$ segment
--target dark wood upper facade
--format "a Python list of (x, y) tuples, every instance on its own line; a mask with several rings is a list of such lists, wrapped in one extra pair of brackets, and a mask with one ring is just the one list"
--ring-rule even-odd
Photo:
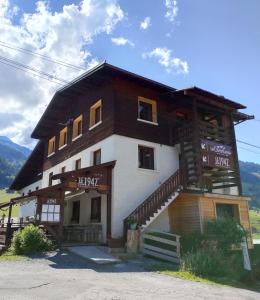
[[(177, 91), (172, 88), (117, 68), (105, 63), (91, 72), (56, 93), (46, 111), (33, 132), (32, 137), (39, 139), (44, 146), (43, 163), (43, 171), (48, 169), (111, 135), (116, 134), (171, 146), (180, 145), (180, 167), (184, 187), (193, 187), (209, 191), (223, 187), (238, 186), (240, 194), (241, 189), (234, 127), (234, 123), (250, 119), (247, 115), (239, 113), (237, 109), (244, 109), (242, 105), (197, 88), (191, 88)], [(206, 140), (214, 142), (218, 145), (231, 146), (230, 167), (218, 167), (203, 163), (201, 143)], [(144, 122), (138, 118), (138, 97), (154, 100), (156, 104), (156, 122)], [(102, 103), (101, 110), (101, 122), (90, 130), (91, 108), (100, 99)], [(73, 140), (73, 120), (82, 115), (82, 132), (80, 137)], [(59, 147), (60, 131), (67, 126), (66, 147)], [(48, 155), (49, 140), (55, 136), (54, 155)]]

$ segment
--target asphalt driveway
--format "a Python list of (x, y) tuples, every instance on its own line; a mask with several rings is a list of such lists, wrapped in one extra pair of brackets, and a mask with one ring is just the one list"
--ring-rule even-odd
[(129, 262), (121, 263), (111, 266), (98, 266), (66, 252), (53, 253), (46, 257), (41, 257), (19, 261), (0, 261), (0, 299), (35, 299), (53, 299), (57, 300), (62, 299), (138, 299), (227, 299), (260, 299), (260, 294), (255, 292), (228, 287), (192, 282), (158, 274), (144, 271), (142, 261), (137, 260)]

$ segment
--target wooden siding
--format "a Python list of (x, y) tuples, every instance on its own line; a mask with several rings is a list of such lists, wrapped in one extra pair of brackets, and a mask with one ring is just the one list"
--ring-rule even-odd
[(169, 213), (170, 226), (171, 232), (178, 233), (189, 233), (193, 231), (201, 231), (200, 212), (198, 197), (199, 196), (187, 193), (181, 193), (177, 199), (170, 205), (168, 209)]
[(199, 231), (203, 232), (206, 224), (208, 220), (215, 219), (217, 215), (216, 212), (216, 204), (229, 204), (238, 205), (239, 220), (244, 229), (249, 231), (248, 244), (251, 249), (253, 247), (250, 224), (249, 216), (248, 203), (248, 198), (244, 197), (236, 196), (232, 196), (212, 194), (199, 194), (181, 193), (177, 199), (170, 205), (169, 210), (169, 215), (171, 232), (178, 233), (189, 233), (193, 231)]
[[(72, 118), (73, 119), (82, 114), (83, 116), (82, 131), (82, 136), (72, 141), (72, 124), (68, 126), (67, 141), (67, 145), (59, 151), (57, 141), (55, 149), (55, 154), (47, 158), (47, 139), (45, 142), (44, 163), (43, 170), (46, 170), (65, 160), (83, 150), (100, 141), (113, 134), (114, 130), (114, 103), (113, 90), (111, 85), (103, 86), (99, 89), (96, 88), (83, 95), (72, 97), (72, 99), (68, 99), (68, 103), (57, 117), (57, 126), (53, 128), (53, 132), (48, 133), (51, 136), (55, 135), (58, 142), (60, 131), (64, 126), (60, 125), (66, 123), (68, 119)], [(89, 130), (90, 111), (90, 107), (100, 99), (102, 99), (102, 123), (91, 130)]]

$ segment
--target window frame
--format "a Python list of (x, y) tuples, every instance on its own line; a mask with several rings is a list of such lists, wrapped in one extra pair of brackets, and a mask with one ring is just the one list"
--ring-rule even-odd
[[(60, 131), (59, 138), (59, 150), (60, 150), (67, 146), (68, 138), (68, 130), (67, 126), (65, 127)], [(63, 141), (63, 143), (61, 146), (61, 141)], [(65, 135), (66, 139), (64, 137)]]
[[(76, 141), (75, 140), (82, 136), (83, 130), (83, 116), (82, 114), (80, 115), (76, 118), (73, 120), (72, 137), (72, 141)], [(75, 130), (76, 127), (76, 125), (77, 127), (80, 122), (81, 124), (81, 129), (79, 134), (78, 129), (78, 127), (76, 132), (76, 128)]]
[[(101, 163), (101, 158), (102, 160), (101, 153), (101, 149), (102, 148), (98, 149), (97, 150), (93, 152), (93, 166), (100, 165)], [(100, 154), (100, 162), (98, 163), (96, 163), (96, 159), (97, 157), (96, 156), (99, 152)]]
[(81, 169), (81, 158), (80, 158), (76, 160), (75, 161), (75, 170), (77, 170)]
[(53, 174), (54, 176), (53, 172), (50, 172), (49, 174), (48, 185), (49, 187), (53, 185), (52, 182), (53, 181), (52, 178)]
[[(138, 169), (142, 170), (155, 171), (156, 171), (155, 160), (155, 148), (149, 146), (143, 145), (138, 145)], [(152, 167), (149, 167), (141, 166), (140, 151), (140, 149), (148, 149), (152, 150)]]
[[(157, 102), (156, 100), (150, 99), (140, 96), (138, 96), (138, 101), (137, 114), (138, 112), (137, 120), (143, 122), (154, 125), (158, 125), (158, 119), (157, 106)], [(152, 121), (141, 118), (140, 113), (140, 103), (142, 102), (148, 104), (152, 106)]]
[[(90, 113), (89, 130), (91, 130), (93, 129), (102, 123), (102, 99), (101, 99), (96, 102), (90, 107)], [(99, 109), (100, 107), (100, 118), (98, 122), (96, 122), (96, 110)]]
[[(48, 144), (48, 153), (47, 157), (49, 157), (54, 154), (55, 154), (56, 142), (56, 138), (54, 135), (53, 137), (49, 139)], [(50, 151), (51, 147), (51, 143), (53, 143), (52, 146), (52, 152)]]

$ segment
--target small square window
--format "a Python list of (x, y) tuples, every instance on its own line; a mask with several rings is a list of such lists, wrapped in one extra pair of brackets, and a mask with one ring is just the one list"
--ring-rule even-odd
[(99, 149), (93, 152), (93, 164), (94, 166), (97, 165), (101, 164), (101, 149)]
[(157, 123), (157, 105), (155, 100), (152, 100), (141, 97), (138, 97), (138, 119), (146, 121), (153, 123)]
[(98, 124), (102, 121), (102, 101), (100, 100), (95, 103), (95, 104), (91, 106), (90, 111), (90, 124), (89, 126), (90, 128)]
[(55, 137), (53, 137), (49, 140), (48, 145), (48, 156), (54, 153), (55, 153)]
[(139, 159), (139, 168), (154, 170), (154, 149), (149, 147), (139, 146), (138, 145)]
[(73, 122), (73, 132), (72, 139), (74, 139), (81, 135), (82, 133), (82, 126), (83, 118), (81, 114), (80, 116), (76, 118)]

